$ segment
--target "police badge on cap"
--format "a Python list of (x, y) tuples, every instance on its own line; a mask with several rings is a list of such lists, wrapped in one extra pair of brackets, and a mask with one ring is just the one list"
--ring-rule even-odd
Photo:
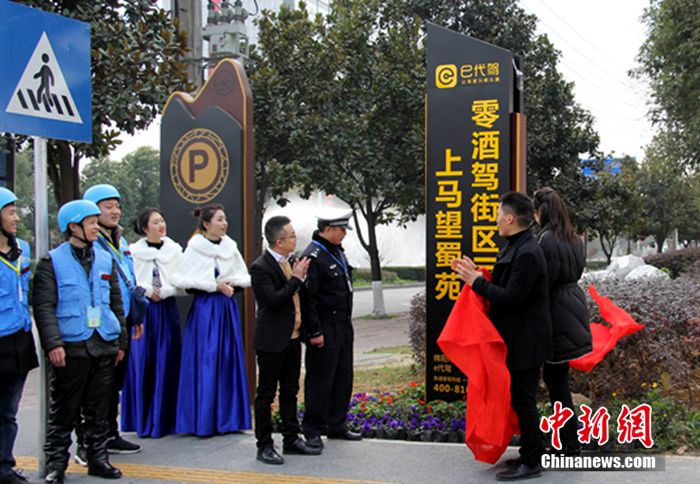
[(349, 224), (349, 220), (352, 215), (352, 210), (335, 208), (325, 208), (317, 210), (315, 215), (320, 226), (322, 224), (326, 226), (337, 227), (342, 227), (349, 230), (353, 230)]

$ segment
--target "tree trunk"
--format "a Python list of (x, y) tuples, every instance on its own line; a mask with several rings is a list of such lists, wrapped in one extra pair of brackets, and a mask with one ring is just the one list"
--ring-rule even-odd
[(54, 190), (54, 197), (59, 207), (71, 200), (79, 199), (81, 195), (79, 187), (79, 158), (73, 159), (73, 152), (68, 142), (62, 141), (53, 141), (48, 144), (47, 164), (48, 166), (48, 175), (53, 184)]
[(661, 253), (663, 253), (663, 244), (665, 240), (665, 235), (656, 235), (655, 234), (654, 239), (656, 243), (656, 252), (660, 254)]
[(374, 212), (372, 212), (371, 201), (367, 202), (368, 208), (367, 212), (368, 234), (368, 251), (370, 262), (372, 279), (373, 301), (373, 308), (372, 315), (379, 317), (386, 316), (386, 310), (383, 295), (382, 274), (379, 256), (378, 245), (376, 234), (376, 217)]
[(599, 234), (600, 241), (601, 243), (601, 247), (606, 257), (608, 266), (611, 262), (612, 254), (613, 253), (616, 240), (616, 238), (611, 237), (607, 237), (602, 234)]

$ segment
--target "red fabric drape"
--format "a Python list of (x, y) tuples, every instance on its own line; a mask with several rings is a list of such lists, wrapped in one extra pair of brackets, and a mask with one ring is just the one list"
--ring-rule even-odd
[(598, 306), (603, 320), (609, 323), (609, 327), (600, 323), (591, 323), (592, 342), (593, 349), (591, 353), (570, 362), (571, 367), (584, 372), (590, 372), (615, 346), (620, 339), (643, 329), (643, 325), (639, 324), (625, 311), (613, 303), (608, 297), (600, 296), (594, 286), (589, 285), (589, 293)]
[[(488, 302), (474, 292), (469, 286), (465, 286), (457, 299), (437, 343), (444, 353), (468, 378), (465, 439), (467, 445), (474, 455), (476, 460), (493, 464), (499, 459), (511, 441), (514, 434), (518, 433), (517, 418), (510, 405), (510, 376), (505, 364), (506, 356), (506, 347), (500, 335), (487, 317)], [(490, 272), (482, 271), (483, 276), (490, 280)]]

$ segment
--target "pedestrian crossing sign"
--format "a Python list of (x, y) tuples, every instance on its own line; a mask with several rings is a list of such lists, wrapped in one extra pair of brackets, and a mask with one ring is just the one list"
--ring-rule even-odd
[(21, 78), (7, 107), (7, 112), (75, 123), (83, 123), (76, 107), (60, 67), (56, 60), (55, 55), (47, 36), (44, 32)]
[(84, 142), (92, 142), (92, 124), (90, 50), (90, 35), (89, 24), (14, 3), (0, 0), (0, 18), (7, 19), (0, 24), (0, 64), (4, 72), (0, 79), (0, 132), (5, 132)]

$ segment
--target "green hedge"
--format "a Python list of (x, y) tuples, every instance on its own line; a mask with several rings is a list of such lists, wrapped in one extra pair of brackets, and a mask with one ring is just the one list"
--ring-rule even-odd
[(698, 276), (700, 271), (700, 247), (692, 247), (674, 251), (651, 255), (644, 258), (645, 262), (658, 268), (666, 268), (670, 270), (673, 278), (677, 277), (682, 274), (686, 274), (692, 276)]

